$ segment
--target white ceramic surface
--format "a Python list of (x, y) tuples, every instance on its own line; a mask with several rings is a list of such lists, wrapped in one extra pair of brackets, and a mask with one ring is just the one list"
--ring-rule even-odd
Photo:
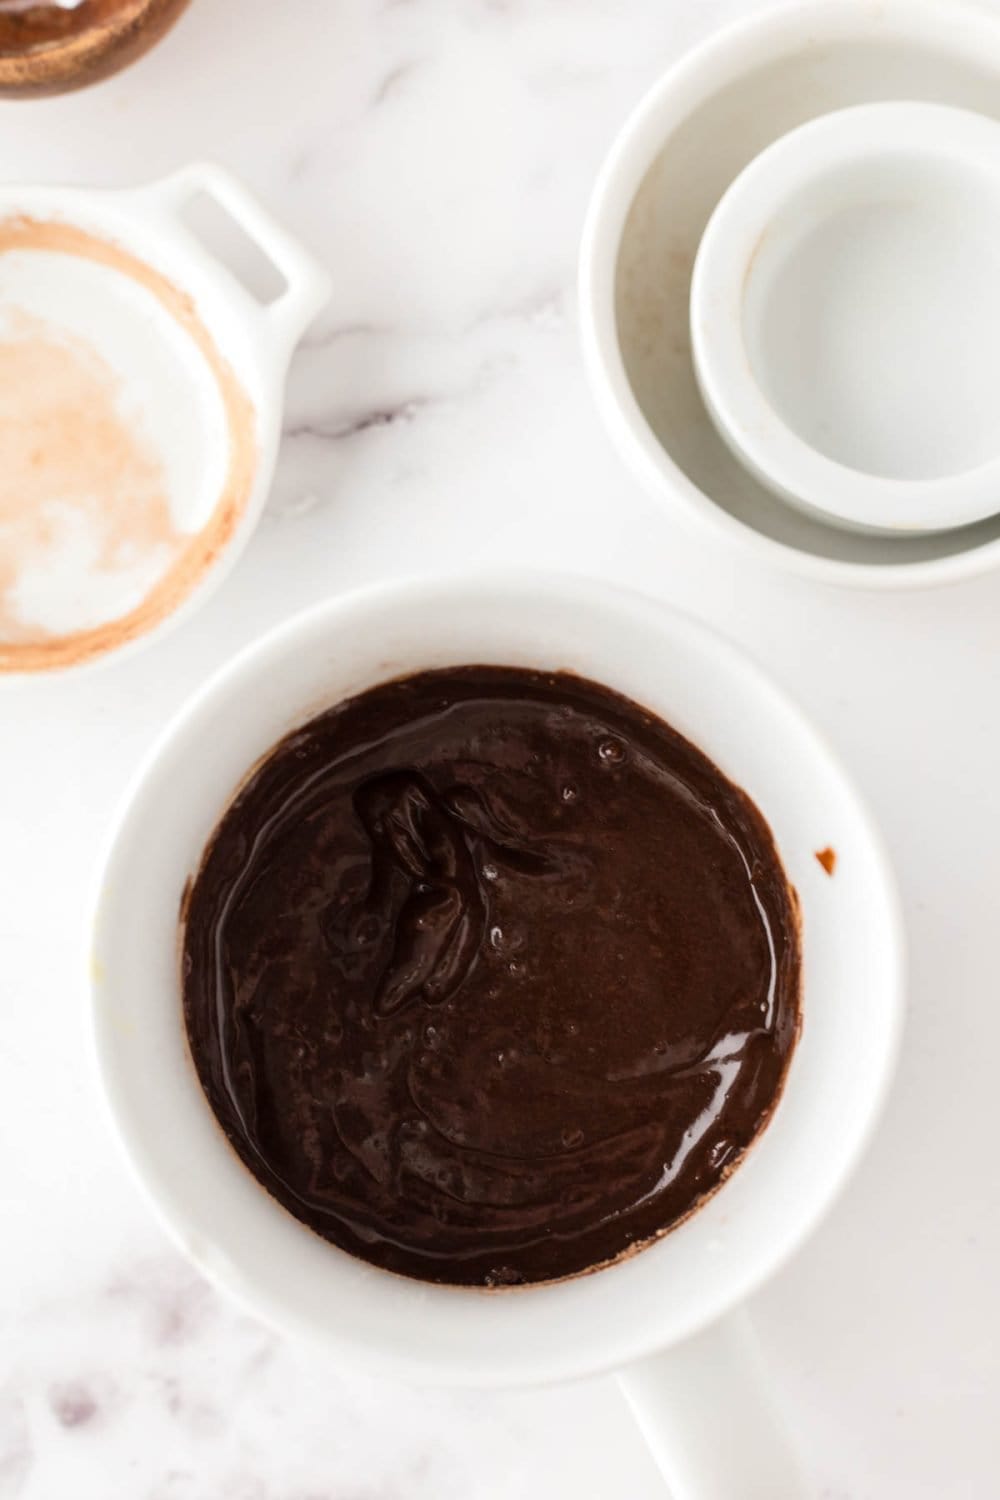
[[(271, 484), (282, 422), (286, 370), (295, 344), (329, 296), (329, 276), (228, 172), (208, 164), (193, 164), (139, 189), (116, 191), (11, 186), (0, 188), (0, 219), (71, 226), (154, 269), (193, 304), (193, 310), (252, 407), (250, 486), (235, 497), (241, 509), (235, 526), (173, 611), (150, 628), (78, 664), (102, 662), (144, 645), (196, 608), (221, 581), (243, 549), (260, 517)], [(100, 360), (116, 382), (116, 403), (122, 420), (141, 433), (164, 472), (170, 521), (182, 537), (194, 537), (225, 504), (231, 448), (237, 437), (230, 429), (219, 379), (196, 340), (155, 292), (120, 267), (42, 245), (0, 253), (0, 333), (15, 337), (21, 321)], [(109, 568), (92, 531), (61, 503), (53, 510), (49, 547), (18, 573), (11, 609), (41, 640), (111, 626), (137, 608), (167, 573), (174, 553), (122, 548), (126, 559)], [(188, 206), (207, 197), (228, 214), (273, 264), (284, 287), (270, 304), (260, 303), (221, 259), (202, 243), (184, 216)]]
[[(183, 25), (129, 72), (79, 97), (0, 105), (4, 172), (23, 179), (128, 188), (209, 152), (251, 187), (332, 272), (331, 303), (295, 353), (273, 494), (239, 564), (198, 614), (151, 648), (99, 672), (21, 682), (0, 697), (0, 919), (5, 1005), (0, 1050), (0, 1476), (6, 1500), (664, 1500), (664, 1485), (611, 1378), (518, 1392), (426, 1390), (336, 1370), (329, 1359), (273, 1334), (209, 1287), (167, 1238), (114, 1145), (87, 1057), (86, 990), (76, 935), (121, 792), (164, 725), (217, 667), (293, 612), (360, 585), (481, 565), (565, 567), (670, 601), (739, 641), (820, 725), (883, 828), (902, 889), (913, 960), (901, 1065), (880, 1129), (832, 1213), (750, 1306), (771, 1392), (788, 1415), (823, 1500), (992, 1500), (997, 1485), (996, 1412), (1000, 1396), (1000, 1210), (987, 1145), (996, 1134), (996, 893), (1000, 888), (996, 577), (986, 573), (944, 589), (885, 592), (819, 588), (760, 549), (735, 546), (648, 494), (607, 439), (580, 368), (573, 272), (592, 181), (620, 124), (664, 70), (729, 20), (761, 19), (770, 0), (579, 0), (566, 4), (296, 0), (294, 7), (243, 0), (254, 24), (234, 25), (234, 0), (194, 0)], [(910, 93), (914, 70), (888, 47), (839, 49), (825, 36), (807, 76), (779, 68), (771, 83), (799, 94), (799, 123), (835, 72), (850, 88)], [(975, 21), (977, 108), (997, 110), (998, 69)], [(770, 120), (765, 88), (749, 110), (731, 97), (747, 158), (767, 143), (749, 132)], [(921, 84), (952, 92), (956, 70), (923, 57)], [(702, 412), (697, 442), (734, 470)], [(702, 152), (707, 198), (718, 197), (713, 152)], [(754, 505), (735, 479), (715, 492)]]
[(691, 289), (691, 335), (695, 368), (708, 411), (733, 452), (763, 483), (801, 509), (853, 529), (901, 534), (948, 530), (989, 518), (1000, 511), (1000, 133), (1000, 123), (983, 116), (934, 104), (898, 102), (855, 107), (813, 120), (771, 145), (735, 179), (715, 209), (698, 249)]
[[(333, 1352), (343, 1367), (458, 1385), (511, 1385), (579, 1377), (627, 1363), (691, 1336), (743, 1298), (789, 1254), (831, 1202), (873, 1124), (894, 1058), (901, 1007), (902, 936), (893, 882), (875, 831), (833, 758), (787, 699), (725, 643), (661, 605), (587, 580), (528, 574), (377, 588), (330, 603), (277, 630), (213, 680), (165, 734), (130, 795), (103, 874), (93, 935), (94, 1008), (99, 1064), (116, 1121), (134, 1166), (178, 1241), (204, 1271), (273, 1325)], [(620, 690), (667, 718), (752, 796), (768, 818), (802, 907), (804, 957), (803, 1031), (775, 1117), (746, 1160), (702, 1210), (648, 1250), (599, 1274), (506, 1295), (433, 1287), (386, 1274), (327, 1246), (260, 1190), (222, 1136), (190, 1064), (181, 1011), (177, 946), (181, 895), (219, 816), (250, 768), (281, 736), (321, 709), (382, 681), (421, 669), (480, 662), (576, 671)], [(707, 1500), (717, 1494), (693, 1473), (680, 1493)], [(815, 852), (830, 845), (838, 852), (835, 878), (823, 873)], [(753, 1468), (753, 1455), (733, 1450), (726, 1473)], [(718, 1400), (701, 1414), (707, 1428), (717, 1420)]]
[[(640, 480), (667, 510), (742, 549), (823, 582), (859, 587), (907, 587), (950, 582), (993, 566), (1000, 560), (1000, 516), (952, 532), (889, 536), (850, 530), (788, 506), (736, 461), (706, 411), (695, 377), (689, 328), (692, 266), (705, 226), (732, 181), (765, 149), (797, 126), (849, 106), (895, 100), (948, 104), (996, 119), (1000, 106), (1000, 36), (991, 7), (963, 0), (811, 0), (750, 15), (677, 63), (636, 108), (611, 149), (592, 197), (581, 255), (580, 302), (584, 354), (596, 400), (609, 432)], [(934, 371), (920, 397), (930, 401), (939, 375)], [(987, 352), (981, 371), (988, 376), (992, 356)]]

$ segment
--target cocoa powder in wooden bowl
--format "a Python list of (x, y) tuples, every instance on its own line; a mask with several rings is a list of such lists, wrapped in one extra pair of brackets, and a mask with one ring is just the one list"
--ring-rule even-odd
[(61, 93), (87, 85), (116, 72), (143, 54), (161, 38), (186, 7), (190, 0), (80, 0), (75, 4), (40, 3), (36, 0), (0, 0), (0, 96), (25, 96)]

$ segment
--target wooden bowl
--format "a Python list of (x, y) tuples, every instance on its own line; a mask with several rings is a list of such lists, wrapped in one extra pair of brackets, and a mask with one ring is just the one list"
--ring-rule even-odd
[[(55, 94), (82, 87), (114, 73), (142, 55), (161, 38), (186, 7), (190, 0), (86, 0), (78, 17), (71, 10), (60, 15), (54, 5), (52, 19), (15, 11), (6, 14), (0, 1), (0, 96), (21, 96)], [(36, 12), (50, 8), (39, 3)]]

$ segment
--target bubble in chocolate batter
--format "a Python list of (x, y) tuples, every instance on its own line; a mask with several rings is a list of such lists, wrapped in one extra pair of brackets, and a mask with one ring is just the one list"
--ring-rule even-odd
[(341, 1249), (394, 1271), (434, 1282), (503, 1287), (564, 1277), (611, 1261), (674, 1226), (717, 1187), (766, 1124), (779, 1096), (799, 1027), (800, 952), (796, 906), (766, 823), (747, 797), (685, 739), (631, 702), (577, 677), (473, 666), (382, 685), (316, 719), (274, 749), (225, 813), (192, 889), (184, 934), (184, 1005), (193, 1058), (209, 1101), (236, 1152), (268, 1191), (295, 1216)]

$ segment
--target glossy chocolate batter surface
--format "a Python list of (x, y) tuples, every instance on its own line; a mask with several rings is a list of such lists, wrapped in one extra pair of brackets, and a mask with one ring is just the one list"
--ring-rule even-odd
[(376, 689), (320, 717), (276, 747), (225, 814), (190, 895), (184, 937), (184, 1001), (192, 1054), (209, 1101), (237, 1153), (272, 1195), (320, 1235), (367, 1261), (426, 1281), (507, 1286), (568, 1276), (614, 1259), (678, 1222), (721, 1182), (770, 1117), (799, 1027), (800, 959), (796, 908), (767, 826), (750, 801), (687, 741), (628, 701), (575, 677), (472, 667), (418, 676)]

